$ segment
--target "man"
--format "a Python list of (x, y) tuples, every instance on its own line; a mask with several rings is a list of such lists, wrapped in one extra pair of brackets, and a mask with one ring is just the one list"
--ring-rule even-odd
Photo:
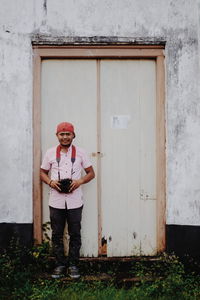
[[(88, 157), (84, 150), (76, 146), (72, 145), (73, 140), (75, 137), (74, 128), (71, 123), (63, 122), (58, 125), (56, 133), (59, 143), (59, 145), (48, 150), (45, 155), (41, 167), (41, 180), (50, 186), (50, 195), (49, 199), (50, 217), (52, 232), (52, 243), (56, 259), (56, 266), (52, 276), (54, 278), (59, 278), (65, 271), (67, 265), (68, 267), (68, 273), (71, 278), (80, 278), (78, 267), (79, 254), (81, 245), (81, 220), (83, 204), (81, 185), (89, 182), (95, 177), (94, 170)], [(68, 231), (70, 238), (69, 246), (68, 263), (64, 255), (63, 236), (66, 220), (68, 224)], [(84, 169), (86, 174), (81, 178), (81, 170)], [(62, 179), (67, 179), (67, 180), (62, 183)]]

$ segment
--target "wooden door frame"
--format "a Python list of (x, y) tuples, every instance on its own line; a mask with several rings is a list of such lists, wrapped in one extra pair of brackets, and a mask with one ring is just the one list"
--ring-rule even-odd
[[(161, 252), (165, 250), (165, 236), (166, 218), (165, 214), (166, 206), (166, 161), (165, 146), (166, 142), (165, 129), (165, 79), (164, 56), (164, 47), (159, 45), (152, 46), (143, 45), (111, 45), (93, 46), (85, 45), (54, 46), (34, 45), (33, 48), (33, 218), (34, 238), (36, 243), (41, 243), (42, 239), (42, 186), (39, 173), (41, 162), (41, 76), (41, 64), (43, 59), (54, 58), (80, 58), (91, 59), (114, 58), (118, 59), (123, 58), (155, 59), (156, 63), (156, 167), (156, 194), (157, 204), (156, 208), (157, 222), (157, 251)], [(99, 253), (101, 253), (101, 219), (99, 214), (98, 219), (99, 239)], [(98, 192), (98, 207), (100, 212), (101, 206), (100, 199), (100, 195)], [(97, 87), (97, 109), (99, 109), (98, 104), (99, 87)], [(99, 76), (99, 68), (97, 63), (97, 76)], [(97, 175), (97, 180), (100, 181), (100, 176)], [(97, 129), (99, 126), (99, 122), (97, 119)]]

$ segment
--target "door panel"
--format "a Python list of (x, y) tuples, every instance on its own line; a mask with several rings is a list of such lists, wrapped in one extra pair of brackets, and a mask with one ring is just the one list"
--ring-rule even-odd
[(155, 182), (155, 146), (156, 142), (155, 137), (155, 62), (149, 60), (145, 61), (139, 60), (105, 60), (101, 62), (101, 121), (102, 151), (103, 155), (101, 163), (102, 179), (102, 235), (107, 242), (107, 256), (153, 255), (156, 251), (156, 206), (155, 195), (156, 191)]
[[(94, 169), (96, 169), (96, 158), (92, 157), (91, 153), (96, 151), (97, 144), (96, 139), (96, 78), (96, 60), (54, 60), (44, 60), (42, 64), (42, 149), (42, 157), (48, 148), (58, 144), (55, 132), (57, 124), (63, 121), (67, 121), (74, 124), (76, 136), (74, 143), (86, 149), (90, 156)], [(93, 181), (87, 185), (83, 186), (83, 190), (85, 202), (83, 213), (82, 244), (82, 254), (86, 256), (98, 256), (97, 213), (97, 185), (97, 181)], [(44, 189), (43, 196), (43, 222), (49, 221), (47, 186), (43, 184)]]

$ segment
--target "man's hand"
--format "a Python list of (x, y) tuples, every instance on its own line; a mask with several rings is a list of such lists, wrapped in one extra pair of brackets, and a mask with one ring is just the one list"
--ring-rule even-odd
[(73, 192), (76, 189), (81, 185), (87, 183), (92, 180), (95, 176), (95, 174), (92, 166), (89, 167), (84, 169), (86, 173), (87, 174), (83, 177), (77, 180), (73, 180), (71, 184), (69, 192)]
[(59, 182), (55, 180), (51, 180), (49, 186), (52, 188), (56, 189), (57, 191), (61, 191), (60, 187), (60, 183)]
[(71, 192), (78, 188), (82, 183), (83, 185), (83, 180), (81, 179), (77, 180), (73, 180), (70, 186), (70, 188), (69, 192)]

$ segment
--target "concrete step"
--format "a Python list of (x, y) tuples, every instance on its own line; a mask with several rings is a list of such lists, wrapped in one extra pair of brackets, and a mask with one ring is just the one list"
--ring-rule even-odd
[(159, 257), (118, 257), (112, 258), (104, 257), (100, 257), (96, 258), (80, 258), (80, 264), (79, 264), (81, 272), (88, 275), (90, 273), (102, 273), (110, 275), (111, 274), (129, 274), (127, 277), (132, 276), (136, 273), (138, 269), (138, 265), (144, 266), (145, 268), (154, 266), (162, 264), (163, 260)]

